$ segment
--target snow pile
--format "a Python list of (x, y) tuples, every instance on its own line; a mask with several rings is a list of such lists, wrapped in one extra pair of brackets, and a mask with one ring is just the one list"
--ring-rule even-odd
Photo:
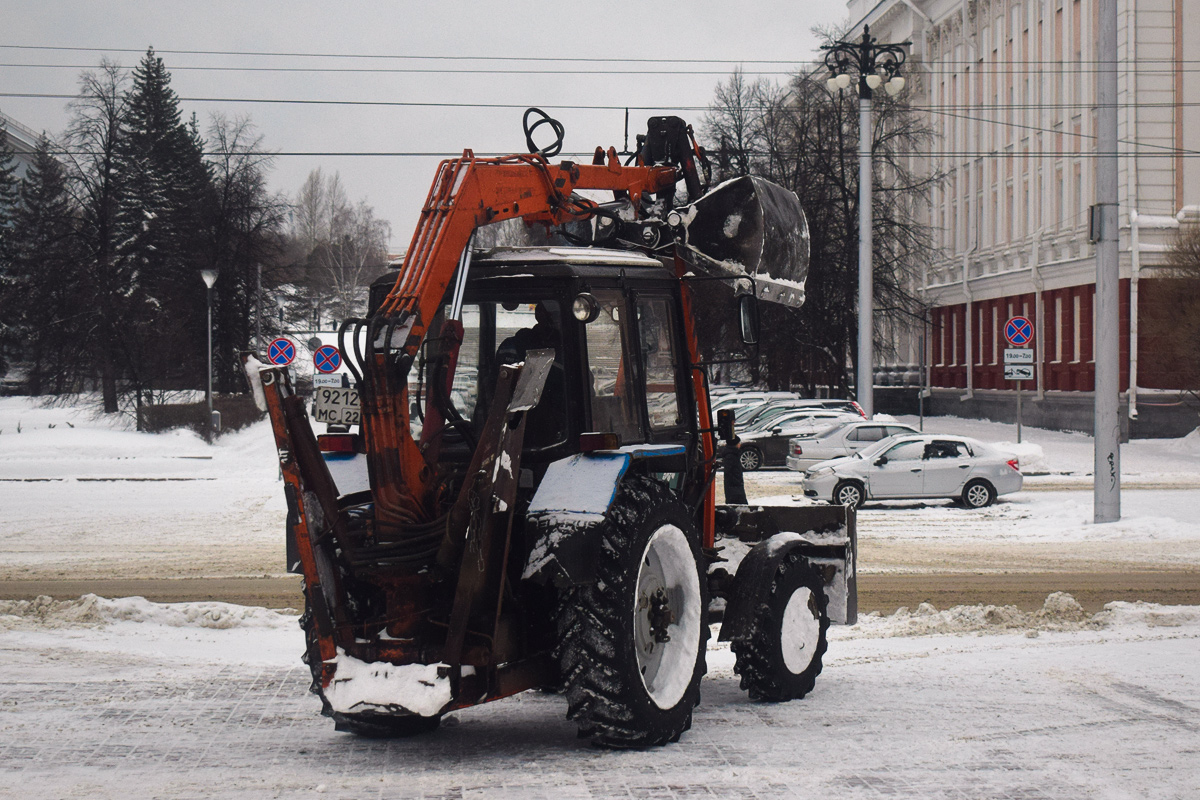
[(1180, 627), (1200, 623), (1200, 606), (1166, 606), (1154, 603), (1117, 601), (1108, 603), (1104, 606), (1104, 610), (1095, 615), (1095, 619), (1102, 621), (1105, 625), (1118, 626), (1136, 624), (1152, 627)]
[(1175, 440), (1171, 440), (1167, 446), (1172, 451), (1184, 454), (1200, 456), (1200, 426), (1190, 433), (1179, 439)]
[(1046, 460), (1044, 450), (1040, 445), (1028, 442), (1017, 443), (1006, 441), (992, 444), (996, 449), (1013, 455), (1018, 459), (1020, 471), (1024, 474), (1045, 474), (1050, 472), (1050, 466)]
[(450, 678), (439, 676), (440, 664), (411, 664), (398, 666), (385, 662), (367, 663), (348, 655), (340, 648), (333, 662), (336, 666), (336, 673), (324, 693), (333, 710), (340, 713), (362, 713), (368, 711), (379, 711), (393, 713), (406, 711), (424, 716), (434, 716), (451, 701)]
[(31, 601), (0, 601), (0, 630), (97, 626), (120, 622), (145, 623), (179, 628), (183, 627), (225, 629), (244, 627), (267, 628), (290, 628), (295, 625), (295, 617), (267, 609), (216, 602), (198, 602), (167, 604), (151, 602), (142, 597), (107, 599), (88, 593), (77, 600), (57, 601), (43, 595)]
[(1035, 612), (1025, 612), (1012, 605), (1001, 606), (989, 605), (957, 606), (940, 612), (930, 603), (921, 603), (914, 612), (904, 606), (889, 616), (881, 616), (876, 612), (860, 617), (857, 627), (844, 629), (848, 638), (882, 638), (975, 633), (1001, 633), (1025, 630), (1031, 636), (1040, 631), (1066, 631), (1106, 628), (1115, 618), (1104, 613), (1088, 616), (1071, 594), (1056, 591), (1047, 597), (1041, 609)]

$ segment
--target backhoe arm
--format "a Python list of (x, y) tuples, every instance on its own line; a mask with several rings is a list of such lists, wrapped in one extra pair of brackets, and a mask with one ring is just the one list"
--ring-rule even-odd
[[(570, 196), (577, 189), (611, 190), (628, 196), (636, 212), (645, 193), (672, 192), (681, 172), (674, 166), (622, 166), (613, 148), (606, 153), (598, 149), (594, 164), (561, 163), (553, 166), (539, 154), (476, 159), (468, 149), (462, 157), (441, 163), (396, 283), (373, 318), (348, 321), (342, 328), (342, 352), (348, 354), (345, 335), (352, 332), (351, 342), (361, 371), (362, 422), (375, 510), (376, 530), (400, 532), (407, 526), (429, 522), (440, 513), (433, 495), (434, 471), (410, 433), (408, 375), (428, 327), (440, 307), (473, 232), (482, 225), (514, 218), (556, 225), (589, 218), (598, 211), (595, 203)], [(360, 352), (360, 339), (365, 337), (365, 352)]]

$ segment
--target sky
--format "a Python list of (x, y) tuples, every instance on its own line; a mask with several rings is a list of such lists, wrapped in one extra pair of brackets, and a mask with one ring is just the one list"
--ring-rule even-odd
[[(214, 114), (249, 117), (263, 135), (265, 147), (278, 153), (269, 179), (273, 189), (293, 195), (313, 168), (340, 173), (352, 201), (364, 198), (392, 225), (392, 250), (406, 248), (439, 160), (469, 147), (478, 153), (524, 152), (521, 116), (526, 106), (541, 106), (566, 126), (564, 152), (591, 152), (596, 145), (623, 147), (625, 107), (630, 106), (630, 142), (653, 114), (677, 114), (698, 126), (716, 85), (740, 63), (748, 74), (783, 81), (788, 73), (812, 61), (818, 42), (810, 29), (844, 22), (848, 14), (843, 0), (764, 0), (669, 2), (552, 3), (517, 0), (501, 3), (434, 2), (402, 0), (350, 2), (141, 1), (83, 2), (0, 0), (0, 110), (33, 130), (58, 135), (68, 122), (65, 98), (10, 96), (22, 94), (70, 95), (77, 91), (79, 74), (105, 57), (131, 68), (151, 45), (162, 55), (185, 114), (196, 113), (204, 129)], [(234, 102), (266, 100), (355, 101), (362, 104)], [(468, 107), (382, 105), (378, 103), (457, 103)]]

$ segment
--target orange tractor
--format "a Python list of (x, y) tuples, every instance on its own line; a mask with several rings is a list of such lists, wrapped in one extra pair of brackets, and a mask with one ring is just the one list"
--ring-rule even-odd
[[(744, 342), (756, 341), (757, 302), (803, 303), (808, 248), (806, 223), (794, 193), (750, 176), (707, 190), (704, 152), (678, 117), (655, 117), (630, 164), (598, 148), (591, 164), (549, 161), (557, 151), (493, 158), (462, 157), (441, 163), (400, 272), (373, 287), (367, 317), (343, 322), (338, 343), (354, 382), (321, 416), (344, 432), (318, 436), (286, 370), (247, 358), (247, 372), (272, 421), (287, 496), (289, 552), (304, 580), (306, 659), (325, 711), (340, 729), (378, 737), (431, 731), (445, 713), (534, 688), (561, 689), (581, 734), (606, 747), (637, 747), (674, 742), (692, 724), (712, 618), (721, 617), (720, 638), (731, 641), (743, 687), (755, 698), (776, 702), (805, 696), (820, 673), (828, 624), (856, 619), (854, 510), (830, 506), (775, 507), (716, 503), (717, 434), (732, 439), (732, 418), (713, 423), (693, 310), (702, 281), (729, 294)], [(535, 247), (475, 248), (476, 229), (514, 218), (552, 238)], [(321, 451), (340, 450), (365, 464), (370, 489), (338, 486)]]

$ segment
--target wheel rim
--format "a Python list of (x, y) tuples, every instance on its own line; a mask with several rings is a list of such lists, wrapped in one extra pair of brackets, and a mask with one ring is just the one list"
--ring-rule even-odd
[(753, 471), (759, 468), (759, 458), (757, 452), (752, 450), (743, 450), (740, 455), (740, 462), (743, 469), (749, 471)]
[(638, 669), (643, 685), (652, 701), (661, 709), (673, 708), (682, 699), (692, 679), (698, 653), (701, 618), (700, 586), (695, 558), (686, 536), (677, 526), (667, 524), (657, 529), (650, 539), (640, 561), (634, 600), (634, 640)]
[(977, 484), (970, 487), (967, 491), (967, 499), (969, 504), (974, 507), (981, 507), (987, 504), (989, 497), (989, 493), (986, 487), (980, 484)]
[(820, 638), (820, 614), (815, 597), (809, 587), (799, 587), (790, 597), (784, 611), (780, 636), (781, 647), (784, 664), (791, 673), (798, 675), (808, 668), (815, 656)]
[(842, 487), (838, 493), (839, 504), (857, 507), (860, 500), (860, 493), (856, 486), (850, 485)]

